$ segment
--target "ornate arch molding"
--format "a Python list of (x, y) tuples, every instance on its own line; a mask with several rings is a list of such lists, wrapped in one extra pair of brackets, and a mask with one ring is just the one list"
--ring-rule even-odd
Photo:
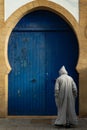
[[(7, 73), (9, 73), (11, 69), (8, 59), (7, 48), (8, 50), (8, 40), (10, 36), (10, 34), (15, 26), (24, 15), (33, 11), (40, 9), (49, 10), (61, 16), (72, 28), (76, 35), (78, 42), (79, 44), (79, 29), (78, 24), (76, 20), (73, 16), (73, 15), (68, 12), (65, 8), (57, 4), (50, 1), (44, 0), (45, 1), (41, 0), (35, 0), (37, 1), (33, 1), (21, 7), (12, 14), (7, 20), (5, 24), (5, 26), (3, 30), (4, 34), (5, 34), (4, 37), (4, 41), (3, 41), (5, 44), (5, 60)], [(78, 69), (78, 64), (77, 67)]]

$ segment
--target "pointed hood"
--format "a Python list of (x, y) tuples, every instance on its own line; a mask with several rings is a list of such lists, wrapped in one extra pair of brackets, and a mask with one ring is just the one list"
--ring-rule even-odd
[(66, 74), (68, 74), (67, 69), (66, 71), (65, 66), (62, 66), (60, 70), (59, 71), (59, 75)]

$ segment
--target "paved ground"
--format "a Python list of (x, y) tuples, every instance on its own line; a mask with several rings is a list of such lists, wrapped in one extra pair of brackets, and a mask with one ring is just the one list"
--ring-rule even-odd
[[(52, 119), (30, 119), (26, 118), (28, 119), (23, 118), (25, 119), (21, 118), (0, 118), (0, 130), (66, 130), (66, 128), (59, 128), (54, 126), (53, 124), (54, 120)], [(87, 118), (83, 118), (82, 120), (80, 117), (78, 127), (76, 128), (69, 128), (67, 129), (74, 130), (87, 130)]]

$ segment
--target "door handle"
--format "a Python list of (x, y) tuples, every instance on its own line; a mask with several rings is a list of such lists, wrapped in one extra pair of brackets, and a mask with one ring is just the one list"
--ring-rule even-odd
[(36, 81), (36, 79), (32, 79), (31, 82), (35, 83)]

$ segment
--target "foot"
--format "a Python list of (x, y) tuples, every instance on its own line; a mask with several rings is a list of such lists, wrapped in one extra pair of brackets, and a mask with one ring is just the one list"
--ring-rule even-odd
[(62, 124), (53, 124), (57, 127), (64, 127), (64, 125)]
[(67, 128), (71, 128), (70, 124), (66, 124), (65, 128), (66, 127)]

